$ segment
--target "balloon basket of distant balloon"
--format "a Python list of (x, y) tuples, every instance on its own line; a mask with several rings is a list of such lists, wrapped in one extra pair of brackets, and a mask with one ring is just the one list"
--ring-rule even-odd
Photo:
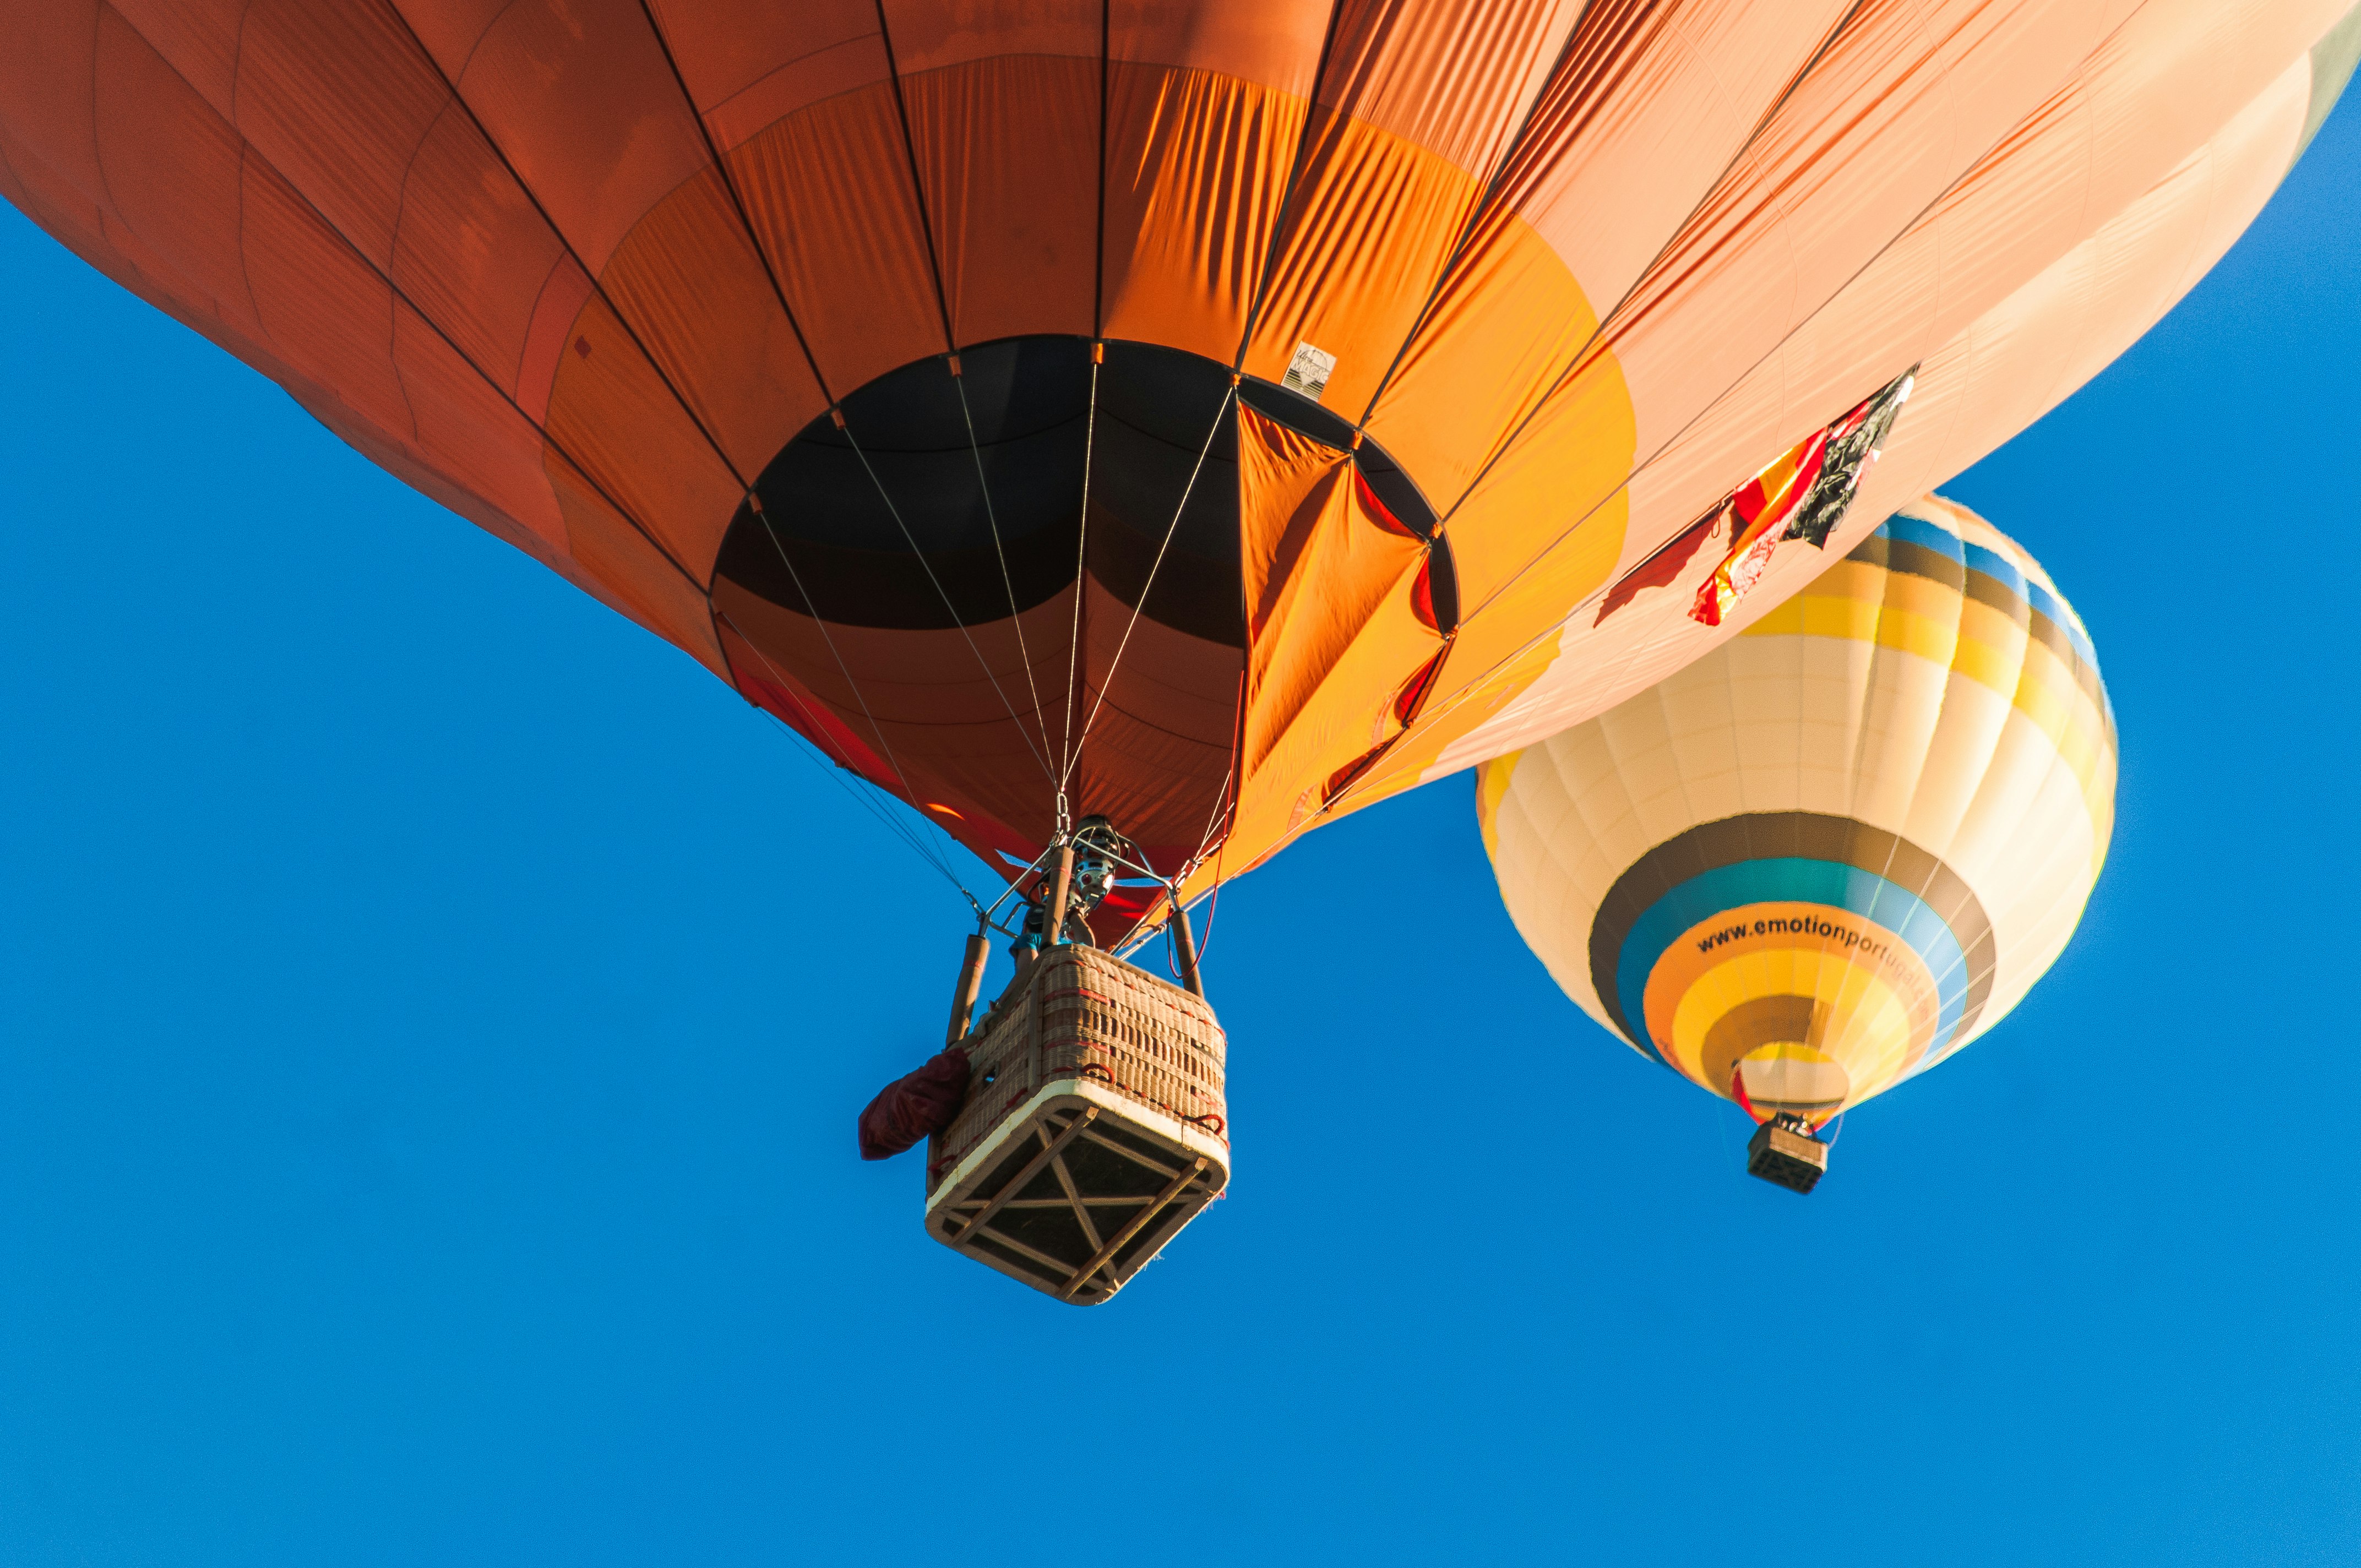
[(1230, 1162), (1224, 1081), (1224, 1037), (1208, 1003), (1187, 991), (1093, 947), (1063, 944), (1048, 949), (1019, 992), (1006, 997), (966, 1046), (972, 1071), (967, 1097), (956, 1117), (928, 1145), (926, 1228), (936, 1240), (1059, 1300), (1089, 1306), (1110, 1299), (1225, 1188)]
[(1829, 1146), (1814, 1135), (1808, 1124), (1797, 1117), (1780, 1113), (1760, 1124), (1748, 1144), (1748, 1174), (1798, 1193), (1809, 1194), (1826, 1171)]

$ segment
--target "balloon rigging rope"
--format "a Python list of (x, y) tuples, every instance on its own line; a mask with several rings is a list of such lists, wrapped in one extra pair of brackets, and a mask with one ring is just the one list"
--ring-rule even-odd
[[(851, 672), (809, 594), (766, 512), (760, 510), (759, 498), (749, 492), (749, 497), (775, 551), (816, 626), (876, 740), (880, 749), (913, 806), (918, 804), (906, 771), (901, 766), (884, 733)], [(779, 689), (802, 707), (787, 680), (759, 644), (717, 604), (713, 611), (727, 622), (769, 669)], [(972, 895), (939, 854), (920, 846), (920, 841), (913, 838), (913, 845), (973, 902)], [(860, 777), (859, 770), (851, 768), (848, 757), (841, 764)], [(942, 833), (939, 826), (922, 817), (938, 834)], [(815, 733), (824, 734), (826, 730), (815, 722)]]
[[(978, 901), (952, 870), (947, 858), (935, 847), (912, 830), (900, 815), (884, 807), (869, 795), (856, 789), (840, 775), (847, 773), (867, 784), (870, 781), (850, 765), (849, 756), (838, 758), (835, 768), (822, 767), (822, 771), (833, 778), (840, 787), (911, 848), (923, 861), (946, 878), (973, 906)], [(715, 611), (769, 669), (779, 690), (804, 714), (815, 735), (824, 735), (826, 730), (786, 682), (786, 678), (754, 640), (726, 612), (717, 606)], [(762, 710), (792, 737), (797, 733), (766, 707)], [(815, 766), (821, 766), (819, 755), (812, 756)], [(820, 749), (815, 741), (810, 751), (817, 753)], [(894, 763), (897, 776), (901, 773), (898, 763)], [(799, 745), (796, 750), (803, 753), (807, 749)], [(906, 779), (903, 782), (906, 792), (908, 788)], [(889, 749), (887, 754), (889, 762), (893, 762)], [(878, 736), (883, 744), (882, 730)]]
[(1052, 784), (1057, 782), (1047, 760), (1025, 728), (1014, 706), (929, 563), (848, 423), (842, 429), (883, 501), (960, 631), (1027, 749)]
[(986, 516), (1003, 580), (1038, 728), (1041, 730), (1042, 753), (1046, 755), (1049, 747), (1044, 713), (1022, 625), (1021, 616), (994, 508), (969, 402), (965, 395), (963, 377), (955, 370), (952, 378), (960, 400)]
[[(1072, 757), (1064, 764), (1067, 776), (1080, 761), (1083, 745), (1107, 696), (1128, 644), (1196, 483), (1236, 392), (1235, 384), (1225, 390), (1222, 405), (1217, 411), (1170, 523), (1165, 531), (1148, 578), (1141, 589), (1105, 676), (1076, 742)], [(1061, 793), (1065, 786), (1066, 776), (1056, 781)]]
[[(1092, 362), (1089, 401), (1087, 410), (1080, 526), (1078, 532), (1075, 591), (1067, 672), (1059, 774), (1061, 799), (1066, 777), (1070, 774), (1073, 751), (1073, 707), (1079, 668), (1079, 645), (1085, 583), (1088, 517), (1100, 363), (1095, 356)], [(1064, 827), (1064, 811), (1060, 811), (1060, 828)]]

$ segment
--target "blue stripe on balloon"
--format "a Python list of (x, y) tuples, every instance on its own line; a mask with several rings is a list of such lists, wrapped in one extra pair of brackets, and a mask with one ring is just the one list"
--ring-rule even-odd
[(2078, 654), (2095, 669), (2097, 663), (2094, 648), (2064, 605), (2037, 583), (2027, 582), (2027, 598), (2034, 608), (2046, 617), (2064, 633)]
[[(1688, 879), (1662, 896), (1634, 922), (1620, 950), (1616, 983), (1623, 1015), (1647, 1035), (1644, 1003), (1645, 984), (1664, 953), (1686, 932), (1723, 913), (1749, 905), (1777, 902), (1814, 904), (1850, 914), (1894, 932), (1920, 957), (1938, 983), (1938, 1018), (1927, 1055), (1943, 1050), (1964, 1011), (1969, 981), (1963, 949), (1946, 920), (1916, 895), (1877, 874), (1839, 863), (1806, 858), (1764, 858), (1719, 868)], [(1645, 1042), (1662, 1057), (1664, 1049), (1651, 1037)]]
[(1966, 562), (1965, 547), (1959, 536), (1944, 527), (1902, 513), (1894, 513), (1874, 531), (1874, 535), (1914, 543), (1933, 551), (1964, 565)]

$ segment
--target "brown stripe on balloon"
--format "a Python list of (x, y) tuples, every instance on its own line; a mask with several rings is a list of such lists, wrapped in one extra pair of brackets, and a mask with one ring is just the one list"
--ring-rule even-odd
[(1705, 872), (1752, 861), (1788, 858), (1817, 861), (1869, 872), (1917, 897), (1946, 922), (1962, 952), (1968, 977), (1966, 1001), (1951, 1038), (1970, 1034), (1988, 998), (1997, 949), (1988, 917), (1971, 886), (1939, 859), (1905, 839), (1854, 819), (1807, 812), (1747, 813), (1698, 825), (1652, 849), (1617, 879), (1594, 917), (1589, 945), (1592, 988), (1617, 1025), (1634, 1045), (1653, 1048), (1623, 1012), (1615, 977), (1624, 944), (1641, 916), (1675, 888)]
[(1982, 571), (1969, 567), (1965, 574), (1964, 592), (1967, 598), (2001, 612), (2020, 627), (2026, 627), (2034, 612), (2027, 599), (2006, 582)]

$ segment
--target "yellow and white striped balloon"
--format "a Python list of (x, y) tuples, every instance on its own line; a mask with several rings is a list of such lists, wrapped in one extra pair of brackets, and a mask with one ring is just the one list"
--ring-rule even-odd
[(1787, 603), (1650, 690), (1549, 740), (1485, 765), (1477, 780), (1480, 825), (1505, 902), (1521, 934), (1574, 1001), (1639, 1049), (1714, 1092), (1819, 1123), (1944, 1058), (2005, 1016), (2065, 948), (2109, 846), (2117, 759), (2113, 716), (2085, 628), (2041, 568), (2010, 540), (1963, 507), (1933, 496), (1905, 508)]

